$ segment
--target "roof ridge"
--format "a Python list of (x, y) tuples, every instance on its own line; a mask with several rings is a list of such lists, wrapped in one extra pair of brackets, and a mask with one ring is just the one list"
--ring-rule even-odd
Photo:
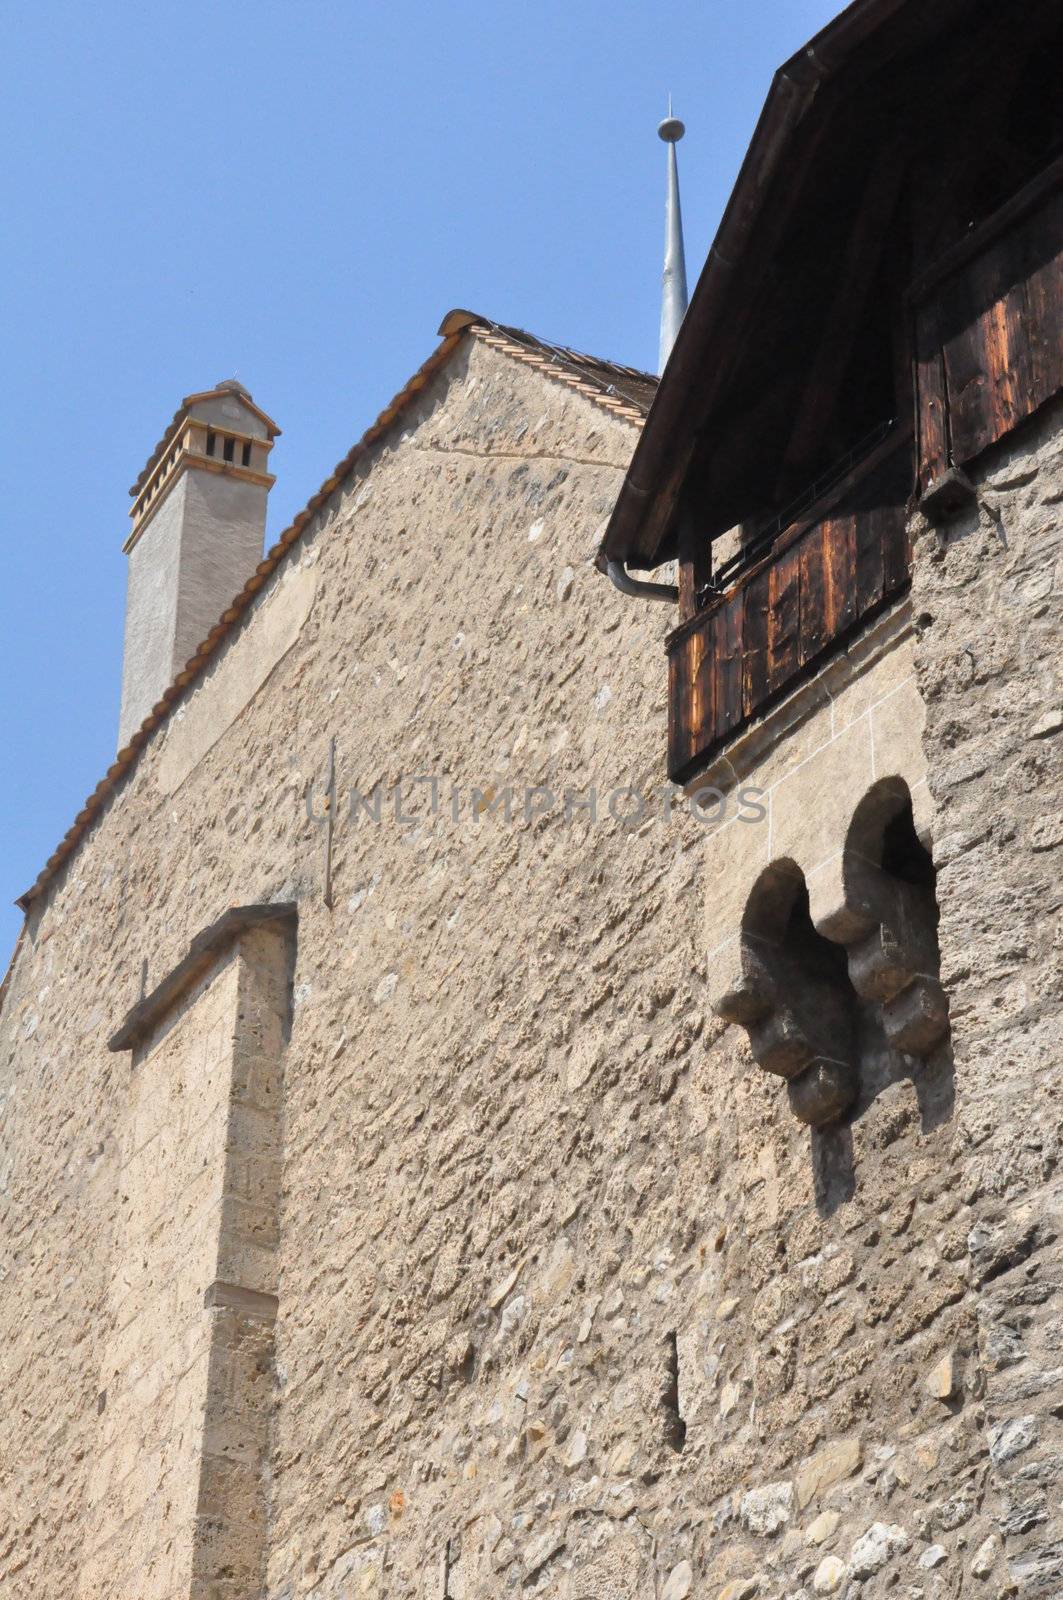
[(651, 375), (541, 340), (526, 331), (494, 323), (471, 325), (470, 330), (485, 342), (503, 350), (512, 357), (536, 368), (569, 387), (580, 390), (588, 398), (610, 412), (641, 422), (647, 416), (658, 381)]
[(579, 361), (585, 361), (657, 384), (658, 376), (644, 369), (635, 367), (610, 358), (583, 351), (556, 341), (544, 339), (525, 330), (514, 326), (502, 324), (493, 324), (499, 330), (517, 338), (529, 340), (535, 344)]

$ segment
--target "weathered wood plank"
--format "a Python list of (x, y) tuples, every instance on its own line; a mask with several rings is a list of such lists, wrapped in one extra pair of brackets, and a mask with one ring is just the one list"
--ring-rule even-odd
[(872, 505), (858, 513), (855, 519), (855, 551), (856, 617), (862, 617), (880, 601), (883, 595), (884, 563), (884, 548), (891, 508)]
[(909, 435), (853, 482), (830, 514), (802, 528), (790, 544), (775, 551), (686, 628), (680, 627), (670, 644), (670, 716), (669, 773), (686, 777), (773, 700), (786, 693), (805, 667), (812, 669), (854, 624), (907, 584), (909, 559), (905, 520), (914, 469)]
[(800, 630), (799, 654), (801, 666), (807, 664), (819, 655), (827, 642), (826, 611), (826, 576), (824, 560), (824, 546), (821, 527), (817, 526), (810, 531), (801, 542), (799, 548), (800, 570)]
[(941, 339), (941, 353), (946, 389), (946, 402), (949, 427), (948, 442), (948, 461), (952, 462), (955, 439), (963, 440), (986, 410), (989, 379), (982, 318), (976, 300), (974, 278), (979, 266), (978, 262), (970, 264), (967, 271), (942, 286), (934, 306), (923, 313), (932, 318)]
[(686, 508), (681, 511), (678, 538), (678, 565), (679, 617), (681, 622), (692, 618), (698, 611), (698, 596), (711, 577), (712, 567), (711, 543), (692, 511)]
[(826, 580), (825, 607), (827, 634), (831, 640), (846, 631), (856, 618), (855, 553), (855, 520), (852, 516), (839, 515), (821, 524), (824, 543)]
[(746, 717), (753, 715), (766, 699), (768, 692), (768, 616), (769, 598), (768, 585), (769, 571), (763, 571), (750, 581), (745, 592), (743, 670), (743, 712)]
[(1063, 386), (1063, 265), (1057, 255), (1043, 263), (1032, 262), (1026, 280), (1027, 312), (1026, 348), (1030, 369), (1031, 400), (1036, 404), (1042, 404)]
[(689, 719), (689, 675), (688, 671), (689, 641), (684, 639), (673, 646), (669, 653), (668, 730), (669, 773), (677, 772), (692, 757), (694, 741)]
[[(1027, 333), (1033, 366), (1034, 400), (1041, 405), (1063, 388), (1063, 239), (1060, 251), (1032, 274), (1028, 283), (1030, 322)], [(1063, 197), (1060, 198), (1055, 227), (1057, 238), (1063, 234)]]
[(795, 547), (776, 560), (769, 570), (768, 657), (767, 669), (769, 692), (774, 692), (794, 674), (799, 664), (800, 580), (800, 547)]
[(899, 452), (885, 465), (883, 490), (879, 501), (883, 518), (882, 544), (883, 564), (883, 599), (893, 596), (910, 582), (912, 553), (909, 526), (909, 511), (915, 488), (916, 462), (908, 452)]
[(891, 507), (885, 521), (882, 549), (883, 553), (883, 597), (887, 598), (899, 592), (909, 582), (911, 566), (911, 544), (904, 504)]
[(718, 682), (714, 730), (715, 738), (723, 738), (739, 726), (743, 719), (743, 629), (745, 593), (740, 587), (728, 599), (720, 611), (717, 627), (718, 635)]
[(917, 405), (916, 409), (919, 487), (923, 490), (946, 470), (949, 463), (949, 419), (944, 357), (938, 323), (938, 309), (935, 303), (918, 307), (915, 320), (915, 364)]
[(705, 625), (691, 634), (691, 699), (690, 720), (693, 754), (713, 738), (716, 719), (717, 653), (718, 612), (706, 618)]
[(997, 240), (939, 288), (933, 315), (945, 333), (943, 344), (952, 460), (962, 465), (1007, 434), (1063, 386), (1063, 201), (1058, 197)]

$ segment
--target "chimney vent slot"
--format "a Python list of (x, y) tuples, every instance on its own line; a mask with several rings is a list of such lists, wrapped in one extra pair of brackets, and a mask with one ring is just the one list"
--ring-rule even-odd
[(250, 464), (251, 458), (251, 445), (250, 441), (244, 441), (242, 448), (242, 465), (247, 468)]
[(234, 454), (235, 440), (230, 436), (226, 436), (223, 445), (223, 459), (227, 462), (232, 462), (234, 458)]
[(214, 456), (216, 447), (216, 434), (212, 431), (208, 431), (206, 438), (206, 454), (209, 456)]

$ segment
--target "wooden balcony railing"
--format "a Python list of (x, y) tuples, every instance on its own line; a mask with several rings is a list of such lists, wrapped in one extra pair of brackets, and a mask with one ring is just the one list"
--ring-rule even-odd
[(908, 292), (914, 310), (920, 491), (930, 493), (952, 468), (968, 465), (1063, 389), (1063, 161), (1061, 157), (977, 228), (951, 248)]
[(669, 636), (669, 776), (680, 783), (708, 764), (736, 733), (792, 688), (908, 585), (910, 561), (906, 508), (914, 485), (912, 429), (897, 427), (776, 538), (763, 557), (742, 568), (733, 583)]

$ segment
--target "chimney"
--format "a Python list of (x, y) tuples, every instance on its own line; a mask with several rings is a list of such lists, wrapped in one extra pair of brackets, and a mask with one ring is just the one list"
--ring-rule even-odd
[(227, 380), (207, 391), (186, 397), (132, 488), (132, 531), (123, 549), (129, 555), (122, 690), (118, 746), (125, 746), (262, 559), (267, 496), (275, 478), (267, 471), (268, 455), (280, 430), (236, 380)]

